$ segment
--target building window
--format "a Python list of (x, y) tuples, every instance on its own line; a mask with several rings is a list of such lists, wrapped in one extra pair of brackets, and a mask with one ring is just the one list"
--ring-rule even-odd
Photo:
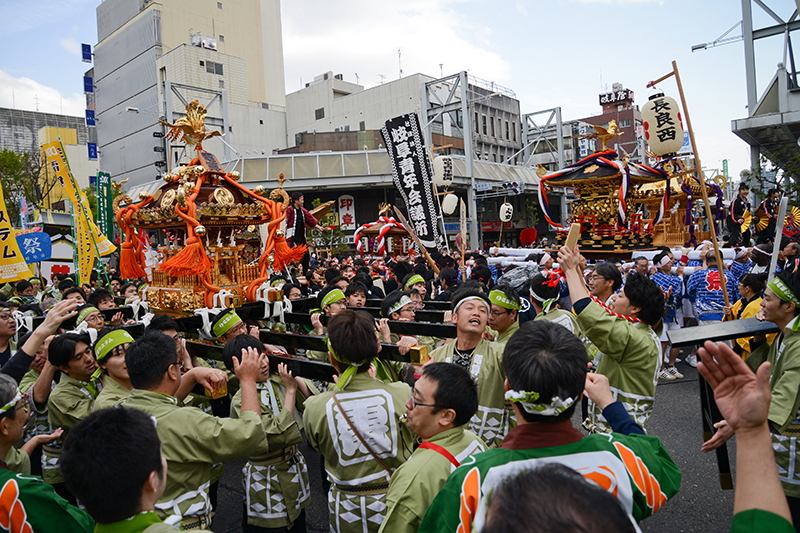
[(219, 35), (219, 41), (221, 42), (225, 42), (225, 40), (224, 35)]
[(516, 125), (513, 121), (511, 127), (512, 130), (513, 140), (515, 143), (517, 140), (517, 134)]
[(491, 118), (490, 116), (491, 130), (491, 136), (494, 137), (495, 137), (495, 123), (494, 118)]
[(219, 88), (223, 88), (225, 87), (224, 82), (224, 80), (219, 80)]
[(210, 61), (206, 61), (205, 68), (206, 66), (206, 72), (219, 75), (223, 75), (223, 64)]
[(507, 121), (505, 121), (505, 136), (506, 140), (510, 140), (510, 131), (509, 122)]
[(325, 117), (324, 108), (320, 108), (315, 110), (315, 120), (320, 120), (324, 118)]
[(218, 9), (222, 9), (222, 2), (217, 2), (217, 5)]
[(487, 119), (486, 115), (482, 115), (482, 130), (484, 135), (488, 134), (487, 133)]
[(359, 130), (361, 131), (365, 131), (365, 121), (360, 121), (359, 126)]
[(624, 128), (632, 126), (631, 125), (631, 120), (629, 119), (622, 119), (619, 124), (620, 128)]
[(494, 153), (493, 152), (492, 157), (493, 162), (497, 163), (497, 155), (498, 154)]
[(479, 121), (479, 115), (476, 111), (475, 113), (475, 132), (478, 133), (479, 133), (480, 124)]

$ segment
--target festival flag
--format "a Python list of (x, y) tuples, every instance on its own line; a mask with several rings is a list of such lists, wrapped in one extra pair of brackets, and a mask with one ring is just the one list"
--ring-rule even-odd
[(81, 280), (89, 280), (97, 254), (104, 256), (114, 252), (117, 248), (99, 230), (94, 222), (88, 214), (89, 204), (85, 195), (79, 188), (70, 170), (66, 156), (63, 151), (60, 141), (54, 141), (43, 145), (47, 158), (47, 162), (51, 167), (63, 190), (70, 200), (75, 214), (75, 240), (74, 244), (77, 258), (77, 269)]
[(431, 252), (444, 247), (444, 239), (440, 231), (437, 204), (433, 195), (432, 172), (430, 160), (423, 139), (417, 115), (413, 113), (394, 118), (385, 122), (381, 132), (391, 163), (394, 182), (406, 206), (409, 224), (425, 248)]
[(2, 253), (0, 253), (0, 283), (10, 282), (22, 279), (26, 279), (35, 275), (25, 261), (16, 239), (15, 233), (9, 220), (6, 206), (3, 194), (2, 187), (0, 187), (0, 248), (2, 248)]

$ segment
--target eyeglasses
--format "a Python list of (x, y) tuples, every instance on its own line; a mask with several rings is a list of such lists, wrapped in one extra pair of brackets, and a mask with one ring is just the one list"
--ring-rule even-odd
[(419, 406), (424, 406), (440, 408), (444, 408), (445, 407), (435, 404), (429, 404), (418, 402), (415, 398), (415, 393), (416, 393), (415, 389), (412, 389), (411, 401), (412, 401), (413, 408), (415, 408)]
[(14, 318), (13, 317), (11, 314), (2, 314), (4, 315), (0, 315), (0, 321), (6, 321)]
[(501, 317), (502, 315), (510, 313), (510, 311), (508, 310), (498, 311), (494, 311), (494, 310), (490, 312), (490, 314), (491, 316), (497, 318)]

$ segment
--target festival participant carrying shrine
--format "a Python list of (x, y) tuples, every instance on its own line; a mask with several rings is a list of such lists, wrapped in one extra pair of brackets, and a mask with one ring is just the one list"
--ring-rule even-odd
[(410, 400), (406, 402), (407, 425), (423, 442), (414, 452), (406, 463), (400, 466), (392, 476), (387, 499), (387, 515), (380, 528), (380, 533), (416, 533), (426, 512), (451, 473), (470, 456), (486, 450), (486, 445), (465, 427), (478, 407), (477, 389), (474, 382), (466, 370), (459, 366), (446, 363), (433, 363), (425, 366), (422, 376), (416, 383)]
[(561, 277), (559, 271), (545, 271), (537, 274), (530, 280), (530, 301), (536, 313), (534, 321), (546, 320), (554, 322), (566, 328), (584, 342), (589, 360), (597, 364), (600, 359), (596, 360), (599, 350), (586, 336), (582, 327), (573, 313), (558, 307), (558, 302), (560, 291), (560, 281)]
[[(754, 372), (764, 361), (771, 364), (769, 376), (772, 395), (769, 406), (768, 421), (772, 438), (772, 442), (781, 482), (786, 495), (795, 525), (800, 524), (800, 473), (797, 466), (800, 455), (800, 448), (797, 437), (800, 432), (800, 336), (800, 318), (800, 273), (779, 273), (766, 287), (757, 318), (775, 323), (782, 331), (769, 345), (763, 335), (754, 337), (750, 344), (752, 352), (746, 359), (747, 364)], [(713, 450), (728, 440), (734, 432), (725, 420), (714, 425), (718, 429), (711, 439), (704, 443), (702, 451)]]
[[(261, 360), (261, 371), (256, 379), (262, 422), (266, 434), (258, 450), (253, 452), (242, 470), (244, 491), (244, 513), (242, 524), (244, 531), (250, 531), (257, 527), (259, 531), (281, 528), (291, 531), (306, 531), (305, 508), (311, 493), (305, 457), (298, 449), (298, 445), (303, 443), (301, 415), (297, 412), (302, 410), (305, 400), (316, 390), (301, 378), (294, 378), (283, 363), (278, 366), (279, 375), (270, 374), (269, 360), (265, 356)], [(226, 366), (233, 367), (233, 358), (251, 349), (263, 355), (266, 348), (257, 338), (247, 335), (240, 335), (226, 343), (223, 354)], [(240, 418), (242, 403), (241, 389), (233, 398), (231, 404), (231, 418)]]
[[(591, 341), (604, 354), (597, 368), (598, 373), (606, 376), (619, 401), (624, 402), (638, 424), (644, 425), (652, 412), (657, 381), (661, 363), (661, 350), (660, 337), (664, 303), (663, 293), (655, 282), (637, 273), (629, 274), (625, 285), (615, 297), (611, 308), (606, 308), (602, 303), (591, 298), (585, 287), (580, 266), (580, 256), (577, 246), (572, 250), (564, 246), (559, 251), (559, 264), (563, 270), (578, 321)], [(608, 427), (599, 406), (591, 404), (590, 422)]]
[(103, 384), (103, 389), (93, 403), (92, 409), (96, 410), (115, 405), (128, 396), (132, 388), (125, 364), (125, 355), (127, 347), (135, 341), (128, 331), (121, 329), (106, 329), (101, 331), (94, 346), (95, 355), (99, 368), (97, 374), (104, 375)]
[(413, 436), (401, 419), (406, 409), (405, 404), (411, 396), (409, 386), (404, 383), (387, 383), (374, 379), (368, 372), (370, 365), (377, 357), (379, 344), (373, 319), (364, 313), (345, 309), (329, 322), (328, 352), (331, 363), (339, 373), (338, 383), (331, 390), (306, 400), (303, 420), (309, 444), (324, 456), (326, 473), (332, 484), (328, 494), (330, 529), (341, 533), (376, 533), (385, 516), (386, 496), (392, 474), (412, 454)]
[[(168, 464), (166, 490), (155, 506), (157, 514), (168, 523), (184, 529), (208, 529), (211, 524), (211, 505), (209, 499), (212, 463), (244, 459), (258, 452), (264, 437), (256, 380), (261, 371), (260, 356), (249, 353), (234, 362), (234, 371), (241, 384), (242, 411), (240, 419), (218, 418), (193, 408), (179, 407), (178, 403), (194, 386), (195, 380), (181, 378), (180, 361), (174, 340), (159, 331), (150, 331), (130, 345), (126, 352), (125, 362), (134, 389), (120, 405), (140, 409), (155, 418), (164, 456)], [(213, 370), (222, 380), (225, 374), (219, 370)], [(209, 389), (214, 389), (213, 383), (203, 384)]]
[(519, 296), (511, 286), (504, 284), (495, 286), (489, 293), (489, 299), (491, 304), (491, 308), (488, 319), (488, 326), (497, 332), (496, 342), (504, 345), (519, 328), (518, 313), (522, 306)]
[(503, 345), (488, 341), (482, 338), (487, 326), (490, 304), (489, 300), (481, 291), (463, 289), (454, 295), (453, 302), (452, 320), (457, 328), (457, 338), (433, 351), (429, 356), (436, 362), (445, 362), (457, 364), (468, 370), (477, 383), (479, 400), (479, 407), (469, 424), (469, 429), (490, 446), (493, 442), (498, 445), (514, 423), (511, 419), (512, 414), (506, 407), (502, 389), (502, 385), (505, 375), (502, 366)]
[[(505, 398), (510, 399), (519, 424), (510, 430), (499, 448), (475, 455), (452, 474), (431, 505), (419, 528), (420, 533), (462, 532), (481, 531), (486, 521), (487, 501), (498, 483), (547, 463), (561, 463), (571, 468), (616, 496), (625, 509), (635, 520), (640, 521), (657, 511), (678, 491), (681, 474), (658, 439), (644, 435), (642, 428), (631, 419), (622, 403), (615, 400), (606, 379), (601, 375), (586, 372), (588, 361), (583, 343), (562, 326), (548, 321), (525, 322), (506, 345), (503, 364), (507, 378), (504, 382)], [(599, 405), (615, 432), (609, 435), (592, 434), (586, 437), (572, 425), (570, 420), (584, 390)]]

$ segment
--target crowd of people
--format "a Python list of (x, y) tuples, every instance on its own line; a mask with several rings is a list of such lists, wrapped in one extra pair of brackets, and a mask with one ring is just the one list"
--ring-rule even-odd
[[(800, 305), (799, 245), (783, 242), (774, 280), (767, 283), (773, 249), (768, 243), (726, 250), (720, 270), (711, 242), (689, 249), (664, 249), (625, 260), (586, 261), (579, 249), (537, 250), (522, 263), (505, 265), (481, 254), (436, 256), (436, 268), (422, 259), (339, 257), (271, 277), (269, 284), (310, 314), (307, 324), (243, 320), (234, 309), (214, 309), (206, 341), (219, 357), (201, 358), (186, 345), (202, 336), (166, 314), (145, 313), (147, 283), (124, 283), (116, 274), (94, 276), (80, 287), (71, 276), (25, 280), (0, 288), (0, 454), (4, 454), (0, 502), (18, 531), (75, 531), (142, 532), (213, 529), (215, 513), (240, 513), (243, 532), (307, 532), (306, 508), (315, 493), (327, 498), (331, 532), (633, 531), (680, 490), (681, 474), (657, 435), (647, 433), (659, 382), (684, 378), (676, 365), (681, 356), (710, 382), (724, 418), (702, 450), (710, 451), (736, 434), (738, 482), (732, 531), (791, 531), (800, 521), (800, 475), (796, 471), (800, 400), (800, 350), (795, 351)], [(671, 346), (667, 331), (753, 317), (775, 323), (780, 332), (705, 346), (692, 354)], [(221, 509), (216, 497), (225, 462), (244, 460), (241, 509)], [(332, 365), (332, 382), (313, 381), (271, 361), (269, 355), (300, 356)], [(263, 328), (320, 338), (320, 350), (301, 350), (261, 342)], [(422, 313), (440, 317), (442, 336), (410, 334)], [(430, 357), (417, 365), (381, 356), (387, 342), (402, 356), (423, 346)], [(322, 487), (310, 484), (307, 461), (319, 461), (324, 471)], [(305, 457), (299, 448), (307, 440), (316, 457)], [(126, 319), (125, 307), (145, 310)]]

